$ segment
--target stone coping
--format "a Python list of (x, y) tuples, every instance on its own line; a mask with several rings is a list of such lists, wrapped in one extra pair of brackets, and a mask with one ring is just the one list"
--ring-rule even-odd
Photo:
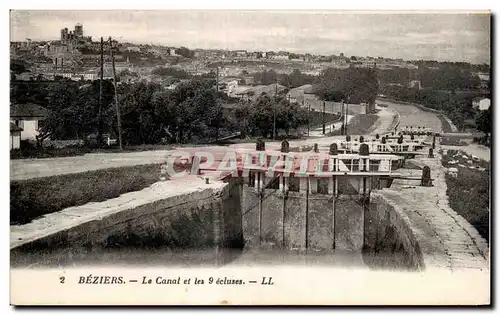
[(12, 249), (45, 237), (58, 233), (62, 231), (71, 229), (85, 223), (96, 220), (102, 220), (107, 217), (122, 211), (132, 210), (140, 206), (160, 201), (170, 200), (173, 206), (184, 203), (189, 199), (189, 194), (196, 194), (196, 199), (202, 199), (207, 198), (222, 191), (227, 184), (210, 178), (210, 184), (205, 184), (205, 178), (191, 175), (187, 175), (183, 177), (170, 180), (157, 182), (150, 186), (142, 190), (123, 194), (116, 198), (97, 203), (93, 202), (78, 206), (67, 208), (61, 211), (48, 214), (29, 223), (22, 225), (14, 225), (10, 226), (10, 249)]
[(417, 182), (415, 187), (405, 187), (397, 184), (391, 188), (372, 193), (375, 198), (381, 198), (390, 205), (400, 215), (410, 228), (412, 233), (416, 238), (422, 253), (424, 262), (426, 268), (446, 268), (454, 271), (460, 269), (474, 269), (489, 270), (489, 259), (490, 255), (488, 243), (469, 222), (451, 208), (446, 193), (447, 188), (444, 169), (441, 165), (441, 155), (436, 154), (436, 158), (421, 158), (414, 160), (415, 164), (430, 166), (433, 183), (433, 187), (420, 187)]

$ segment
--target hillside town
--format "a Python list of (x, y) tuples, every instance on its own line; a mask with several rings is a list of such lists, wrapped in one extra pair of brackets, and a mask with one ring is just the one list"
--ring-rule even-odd
[[(278, 74), (290, 74), (295, 70), (309, 76), (318, 76), (327, 68), (368, 68), (384, 70), (399, 69), (417, 70), (424, 61), (406, 61), (402, 59), (391, 59), (382, 57), (358, 56), (346, 56), (342, 53), (330, 56), (294, 53), (282, 51), (212, 50), (193, 49), (155, 45), (143, 45), (119, 42), (115, 39), (113, 43), (116, 61), (115, 65), (120, 81), (129, 83), (143, 81), (158, 83), (168, 89), (174, 88), (182, 75), (166, 75), (154, 69), (163, 68), (176, 69), (185, 76), (218, 76), (221, 90), (232, 96), (259, 91), (260, 84), (254, 80), (253, 74), (271, 69)], [(27, 39), (23, 42), (11, 42), (10, 49), (11, 60), (19, 61), (24, 67), (22, 72), (11, 73), (11, 77), (21, 81), (40, 80), (53, 80), (58, 77), (68, 78), (76, 81), (81, 80), (90, 81), (99, 79), (100, 41), (84, 35), (84, 25), (76, 24), (70, 32), (67, 27), (61, 29), (60, 40), (41, 42), (37, 42)], [(479, 78), (481, 86), (486, 88), (489, 81), (489, 67), (482, 65), (473, 69), (473, 74)], [(105, 37), (103, 48), (106, 53), (104, 64), (104, 79), (112, 79), (109, 51), (109, 41)], [(387, 85), (423, 88), (420, 80), (410, 79), (405, 84), (390, 81)], [(427, 67), (433, 70), (439, 70), (439, 63)]]

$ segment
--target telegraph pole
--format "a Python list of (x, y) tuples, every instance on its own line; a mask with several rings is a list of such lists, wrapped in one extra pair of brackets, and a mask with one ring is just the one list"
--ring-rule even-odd
[(345, 106), (344, 99), (340, 100), (342, 101), (342, 108), (341, 112), (342, 122), (341, 131), (341, 135), (344, 135), (345, 131), (345, 119), (346, 121), (345, 115), (344, 104)]
[(346, 136), (348, 134), (347, 129), (348, 131), (348, 123), (347, 119), (348, 113), (349, 99), (348, 99), (346, 104), (346, 108), (345, 121), (346, 119), (345, 128), (345, 132)]
[(112, 67), (114, 80), (115, 100), (116, 109), (117, 121), (118, 132), (119, 144), (120, 150), (123, 150), (122, 143), (122, 133), (121, 126), (120, 107), (118, 101), (116, 72), (114, 56), (113, 52), (112, 39), (113, 38), (109, 37), (110, 49), (110, 53), (112, 61)]
[[(334, 128), (334, 124), (332, 123), (331, 122), (330, 128), (330, 132), (333, 132)], [(333, 116), (334, 112), (334, 103), (332, 100), (332, 111), (331, 113)]]
[(325, 122), (325, 107), (326, 105), (324, 100), (323, 103), (323, 107), (322, 120), (323, 130), (323, 134), (324, 136), (326, 131), (325, 127), (326, 129)]
[(102, 141), (102, 110), (103, 88), (103, 66), (104, 60), (103, 41), (103, 37), (101, 37), (100, 46), (100, 81), (99, 88), (98, 119), (98, 137), (97, 135), (98, 146), (100, 146)]
[(216, 90), (218, 93), (219, 89), (219, 68), (217, 65), (216, 72)]
[[(310, 126), (310, 108), (308, 103), (307, 114), (307, 134), (309, 138)], [(303, 100), (302, 103), (302, 107), (304, 107), (305, 100)]]
[(277, 84), (278, 86), (278, 79), (276, 75), (275, 92), (275, 101), (273, 107), (273, 140), (275, 140), (276, 134), (276, 106), (278, 101), (277, 92), (278, 94), (278, 89)]

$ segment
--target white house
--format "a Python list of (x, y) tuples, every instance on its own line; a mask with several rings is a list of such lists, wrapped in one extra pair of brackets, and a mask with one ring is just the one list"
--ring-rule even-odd
[(15, 104), (11, 105), (10, 110), (10, 120), (13, 124), (19, 128), (21, 128), (20, 133), (20, 140), (36, 140), (36, 136), (39, 135), (40, 121), (45, 120), (48, 116), (48, 110), (41, 106), (31, 103), (25, 104)]
[(127, 46), (127, 51), (132, 52), (130, 51), (135, 52), (140, 52), (140, 47), (133, 46), (129, 46), (128, 48)]
[(11, 121), (10, 126), (10, 150), (17, 149), (18, 149), (20, 148), (21, 132), (24, 130), (13, 123)]
[(481, 110), (481, 111), (488, 110), (491, 104), (491, 100), (488, 98), (477, 98), (472, 101), (472, 107)]
[(411, 80), (409, 83), (409, 87), (412, 88), (418, 88), (420, 90), (422, 89), (421, 82), (420, 80)]

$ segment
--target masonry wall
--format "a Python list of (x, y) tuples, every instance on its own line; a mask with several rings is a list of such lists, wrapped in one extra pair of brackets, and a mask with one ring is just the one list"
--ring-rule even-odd
[(283, 195), (279, 190), (271, 189), (265, 189), (262, 198), (262, 209), (261, 234), (261, 246), (267, 248), (283, 248), (283, 230), (284, 200)]
[(289, 191), (287, 198), (284, 200), (285, 214), (284, 226), (285, 244), (285, 248), (290, 249), (306, 249), (306, 212), (307, 200), (304, 196), (304, 193)]
[(308, 206), (308, 248), (315, 250), (331, 250), (334, 248), (333, 203), (333, 196), (315, 194), (309, 195)]
[(387, 262), (394, 261), (392, 265), (404, 266), (410, 269), (424, 269), (423, 256), (416, 238), (410, 227), (396, 210), (382, 198), (374, 193), (371, 198), (369, 208), (365, 209), (364, 234), (364, 248), (367, 253), (375, 253), (383, 258), (379, 259)]
[(352, 196), (342, 195), (337, 199), (335, 209), (335, 249), (349, 251), (360, 251), (363, 249), (364, 233), (364, 208), (359, 195)]
[(227, 183), (218, 188), (210, 188), (138, 205), (125, 210), (106, 215), (99, 220), (90, 220), (64, 230), (57, 231), (12, 249), (13, 252), (20, 251), (59, 247), (87, 247), (140, 246), (150, 247), (195, 248), (215, 246), (241, 248), (243, 244), (241, 217), (240, 187), (231, 183)]

